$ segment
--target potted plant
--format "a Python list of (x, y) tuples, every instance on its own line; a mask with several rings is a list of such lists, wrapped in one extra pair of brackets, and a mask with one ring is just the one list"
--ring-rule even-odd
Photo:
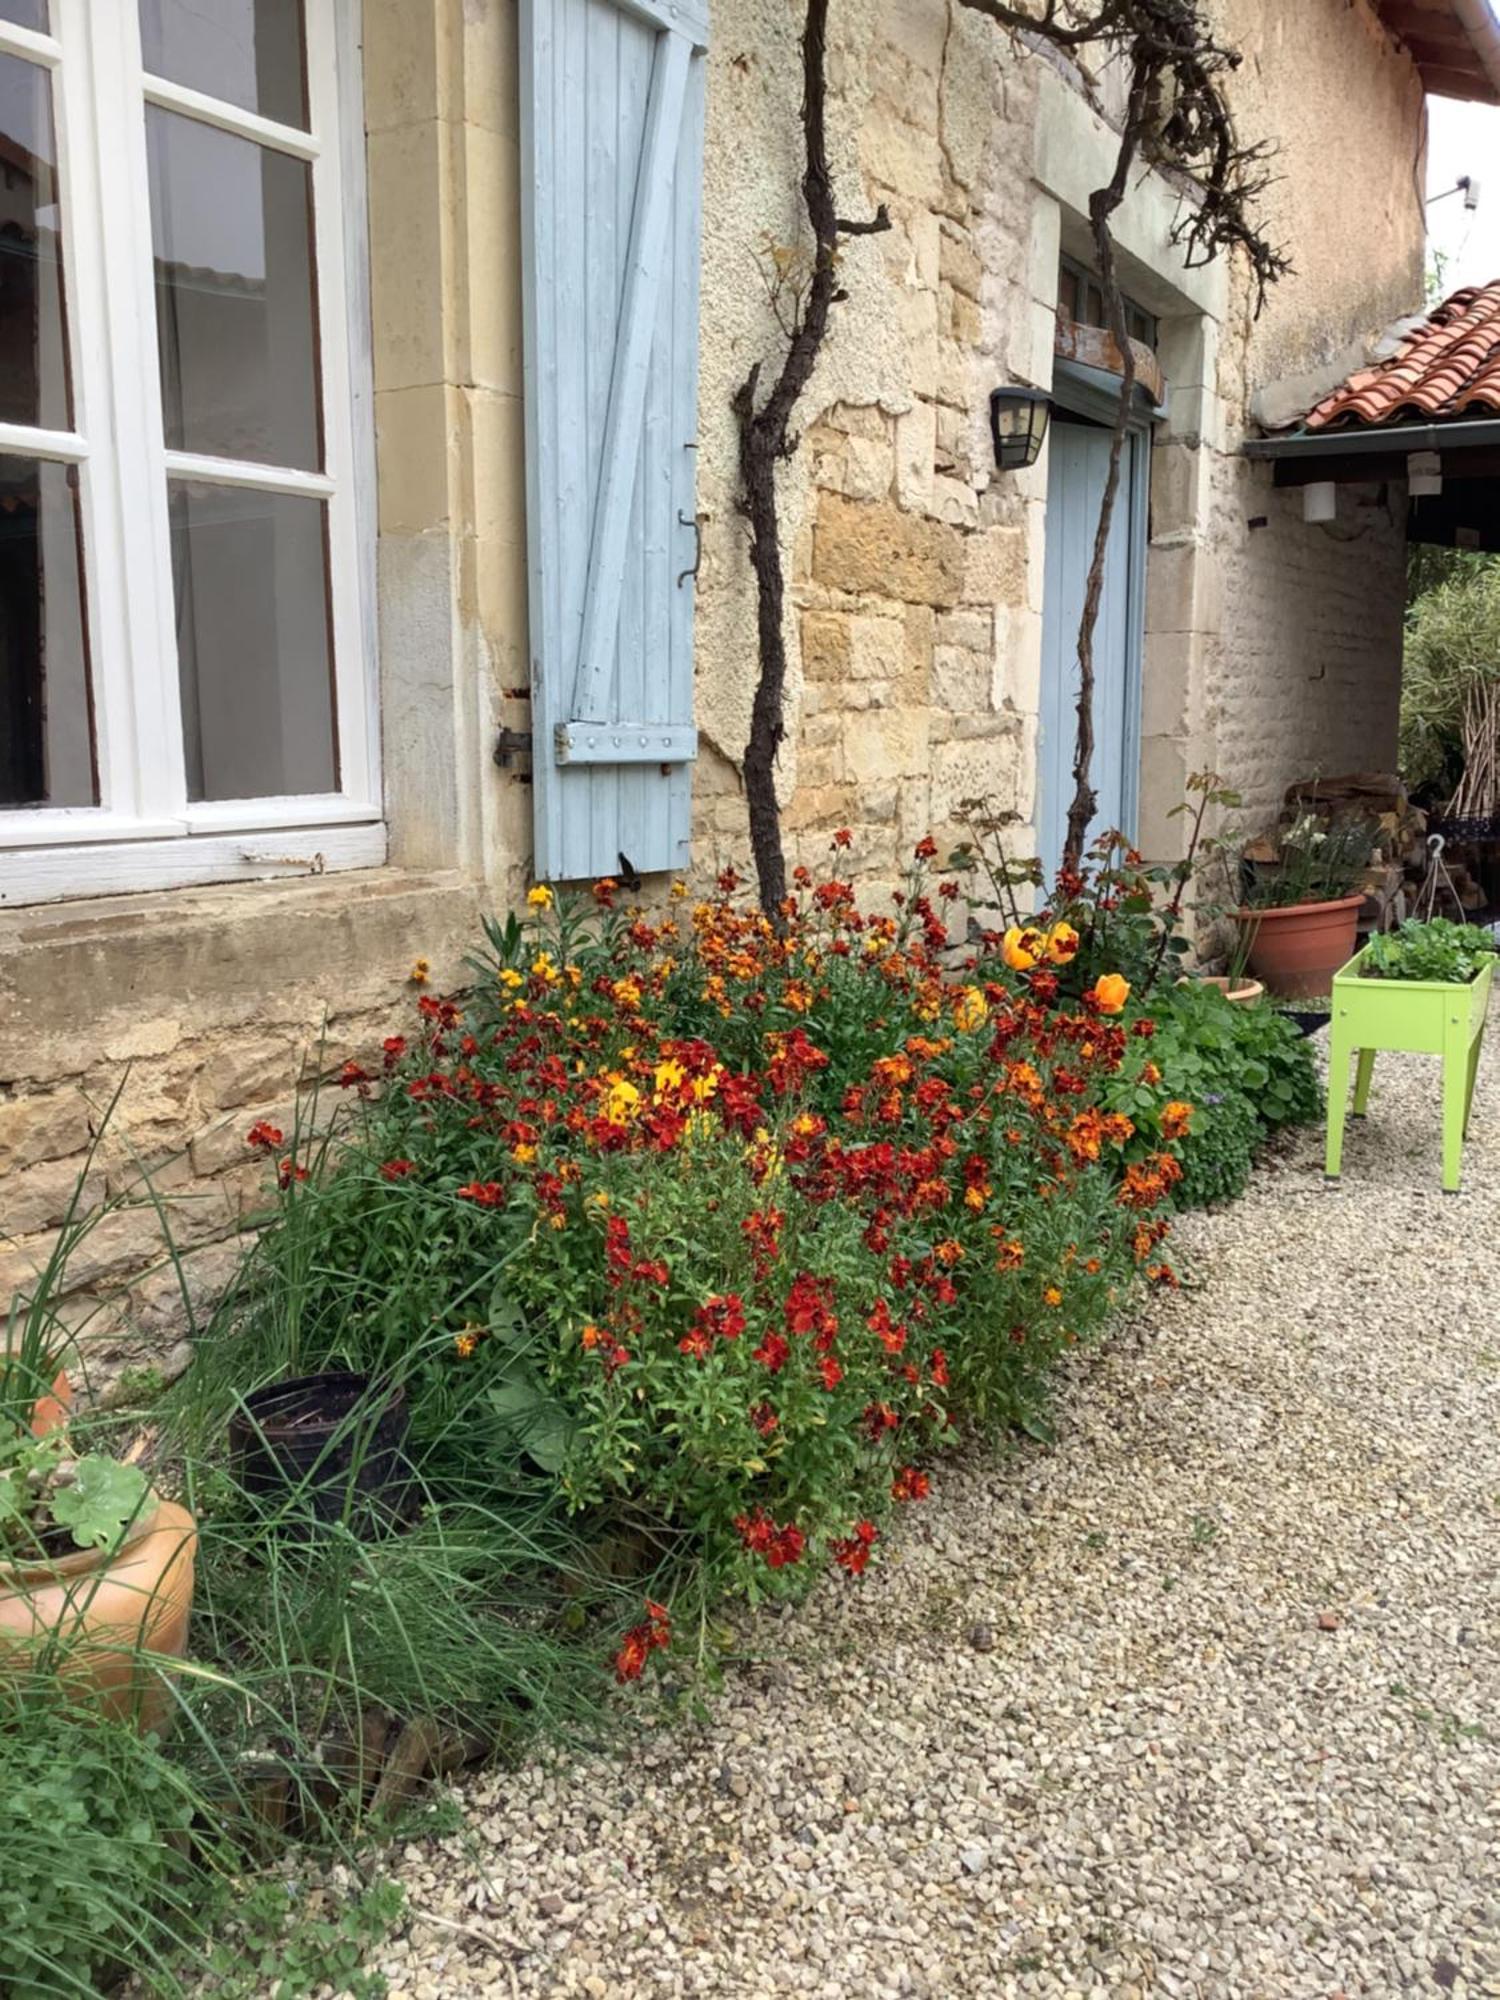
[(1443, 1057), (1443, 1184), (1446, 1192), (1456, 1192), (1460, 1184), (1463, 1140), (1466, 1136), (1497, 950), (1495, 935), (1482, 928), (1434, 917), (1426, 921), (1407, 920), (1396, 932), (1373, 937), (1334, 977), (1326, 1169), (1329, 1179), (1340, 1174), (1349, 1060), (1358, 1057), (1352, 1114), (1362, 1118), (1367, 1106), (1377, 1050), (1434, 1053)]
[(1308, 997), (1327, 992), (1332, 975), (1353, 953), (1363, 893), (1359, 885), (1375, 845), (1376, 830), (1368, 821), (1349, 818), (1327, 820), (1309, 809), (1280, 836), (1278, 858), (1273, 866), (1247, 865), (1241, 906), (1233, 912), (1247, 969), (1275, 995), (1288, 998)]
[(102, 1211), (78, 1215), (82, 1176), (55, 1247), (30, 1290), (12, 1299), (0, 1348), (0, 1683), (37, 1673), (54, 1673), (91, 1696), (111, 1715), (156, 1727), (166, 1712), (166, 1693), (146, 1656), (180, 1657), (185, 1648), (193, 1585), (197, 1527), (186, 1509), (155, 1494), (142, 1468), (107, 1454), (79, 1450), (70, 1431), (72, 1396), (55, 1304), (69, 1255)]
[(74, 1455), (66, 1429), (56, 1428), (39, 1437), (18, 1429), (0, 1442), (0, 1677), (50, 1670), (92, 1692), (108, 1715), (159, 1725), (165, 1706), (163, 1690), (147, 1666), (146, 1655), (180, 1657), (185, 1648), (193, 1585), (196, 1527), (187, 1510), (154, 1494), (142, 1468), (103, 1454)]

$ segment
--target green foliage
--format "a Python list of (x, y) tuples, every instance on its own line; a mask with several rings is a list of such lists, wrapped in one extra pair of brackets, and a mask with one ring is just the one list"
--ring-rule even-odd
[(278, 1876), (252, 1883), (235, 1903), (226, 1936), (214, 1946), (208, 1961), (206, 1987), (216, 2000), (259, 2000), (273, 1992), (278, 2000), (304, 2000), (321, 1990), (332, 1990), (343, 2000), (383, 2000), (389, 1985), (383, 1976), (362, 1969), (369, 1950), (381, 1942), (403, 1915), (405, 1900), (401, 1885), (387, 1878), (368, 1885), (341, 1901), (322, 1890), (306, 1892)]
[(1324, 818), (1311, 805), (1278, 837), (1279, 859), (1275, 866), (1256, 868), (1245, 887), (1244, 902), (1247, 908), (1286, 908), (1303, 904), (1340, 900), (1353, 894), (1370, 862), (1379, 831), (1373, 822), (1355, 817)]
[(149, 1488), (144, 1472), (103, 1455), (75, 1456), (64, 1432), (57, 1431), (39, 1439), (22, 1432), (0, 1442), (0, 1550), (21, 1563), (72, 1548), (106, 1549), (118, 1543), (139, 1513)]
[(1360, 968), (1364, 977), (1400, 981), (1431, 981), (1456, 984), (1472, 982), (1485, 962), (1497, 954), (1496, 936), (1484, 928), (1437, 917), (1424, 921), (1408, 918), (1395, 931), (1371, 936)]
[[(1323, 1098), (1308, 1043), (1285, 1016), (1264, 1002), (1249, 1006), (1231, 1004), (1216, 987), (1193, 981), (1159, 991), (1153, 1006), (1154, 1032), (1137, 1044), (1107, 1094), (1111, 1107), (1127, 1113), (1143, 1136), (1140, 1143), (1170, 1143), (1181, 1161), (1183, 1177), (1173, 1195), (1180, 1207), (1235, 1197), (1246, 1184), (1256, 1146), (1279, 1127), (1313, 1122), (1322, 1115)], [(1176, 1131), (1183, 1107), (1191, 1107), (1186, 1131)]]
[(1418, 590), (1408, 607), (1404, 653), (1399, 757), (1409, 787), (1436, 800), (1450, 796), (1464, 767), (1462, 725), (1466, 700), (1474, 687), (1500, 679), (1500, 563), (1489, 555), (1432, 550), (1420, 570), (1411, 577)]
[(203, 1879), (185, 1856), (197, 1800), (181, 1769), (154, 1740), (125, 1727), (67, 1713), (45, 1699), (15, 1700), (0, 1738), (0, 1944), (8, 2000), (42, 2000), (42, 1996), (93, 1996), (127, 1966), (143, 1979), (147, 1991), (173, 1991), (170, 1969), (195, 1926), (194, 1905), (205, 1894)]

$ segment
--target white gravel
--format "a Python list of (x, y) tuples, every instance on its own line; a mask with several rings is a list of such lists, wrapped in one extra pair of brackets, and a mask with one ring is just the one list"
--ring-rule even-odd
[(1240, 1204), (1179, 1226), (1184, 1292), (1158, 1296), (1062, 1385), (1059, 1444), (978, 1457), (939, 1473), (932, 1502), (910, 1513), (886, 1563), (859, 1582), (830, 1577), (801, 1612), (744, 1622), (753, 1665), (733, 1671), (706, 1724), (656, 1733), (628, 1756), (549, 1759), (469, 1785), (464, 1835), (407, 1849), (399, 1869), (415, 1905), (433, 1914), (376, 1954), (398, 2000), (476, 1995), (928, 1997), (1218, 1995), (1233, 2000), (1316, 2000), (1411, 1993), (1500, 1994), (1500, 1086), (1489, 1057), (1459, 1198), (1439, 1192), (1436, 1066), (1383, 1057), (1368, 1122), (1350, 1125), (1342, 1186), (1324, 1187), (1319, 1132), (1267, 1163)]

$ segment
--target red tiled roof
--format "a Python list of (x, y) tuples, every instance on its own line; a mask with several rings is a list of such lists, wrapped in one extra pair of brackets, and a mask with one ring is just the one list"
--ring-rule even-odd
[(1396, 422), (1406, 418), (1439, 420), (1471, 413), (1500, 413), (1500, 279), (1486, 285), (1457, 290), (1403, 340), (1391, 359), (1357, 372), (1310, 411), (1305, 424), (1310, 430)]

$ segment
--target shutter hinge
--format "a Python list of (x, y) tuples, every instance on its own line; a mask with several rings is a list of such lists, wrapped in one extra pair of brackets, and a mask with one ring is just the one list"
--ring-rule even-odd
[(532, 732), (516, 730), (506, 726), (498, 730), (493, 752), (493, 760), (499, 768), (508, 769), (517, 754), (530, 754), (533, 747)]

